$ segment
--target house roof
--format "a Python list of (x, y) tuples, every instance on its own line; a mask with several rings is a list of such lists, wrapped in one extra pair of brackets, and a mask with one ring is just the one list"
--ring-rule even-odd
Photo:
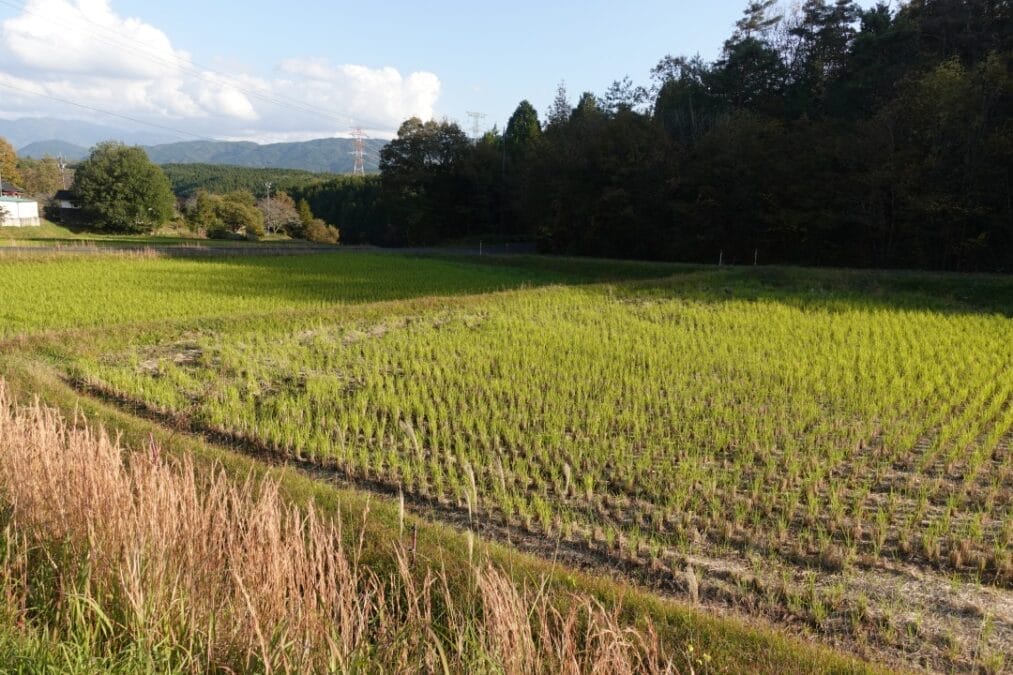
[(16, 192), (20, 193), (25, 191), (23, 189), (13, 184), (5, 180), (0, 183), (0, 191), (7, 192)]
[(33, 199), (5, 196), (0, 196), (0, 201), (6, 202), (19, 203), (25, 203), (36, 202), (37, 200)]
[(53, 198), (60, 201), (74, 201), (75, 199), (73, 192), (69, 190), (65, 189), (61, 189), (54, 194)]

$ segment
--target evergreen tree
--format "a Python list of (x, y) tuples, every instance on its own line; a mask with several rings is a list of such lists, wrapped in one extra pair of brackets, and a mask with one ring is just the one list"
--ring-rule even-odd
[(724, 45), (721, 57), (715, 65), (711, 83), (717, 94), (733, 107), (749, 109), (767, 113), (779, 113), (783, 107), (781, 100), (786, 70), (780, 54), (771, 41), (771, 32), (783, 17), (771, 13), (775, 0), (761, 0), (750, 2), (737, 24), (735, 33)]
[(300, 199), (297, 206), (297, 214), (300, 224), (304, 227), (308, 226), (313, 221), (315, 217), (308, 202), (304, 199)]
[(569, 119), (573, 109), (569, 99), (565, 83), (562, 81), (558, 84), (556, 94), (547, 115), (547, 126), (551, 127), (553, 126), (557, 127), (566, 123)]
[(712, 72), (699, 56), (693, 59), (675, 58), (668, 56), (651, 71), (657, 87), (653, 113), (655, 120), (663, 127), (670, 137), (684, 144), (688, 144), (713, 125), (722, 106), (720, 100), (712, 94), (708, 83)]
[(606, 91), (600, 102), (601, 107), (608, 115), (616, 115), (625, 111), (632, 111), (647, 99), (647, 92), (643, 87), (635, 86), (630, 78), (626, 76), (621, 80), (615, 80)]
[(508, 157), (519, 158), (530, 150), (537, 143), (541, 136), (541, 128), (536, 110), (528, 101), (524, 100), (518, 106), (508, 121), (504, 137)]
[(602, 116), (603, 112), (599, 104), (598, 98), (592, 92), (584, 92), (581, 96), (571, 115), (571, 121), (587, 120)]
[(856, 33), (855, 25), (860, 16), (860, 7), (849, 0), (837, 0), (832, 6), (824, 0), (807, 0), (802, 6), (800, 19), (788, 32), (797, 39), (789, 68), (791, 107), (793, 113), (822, 111), (827, 94), (827, 87), (838, 78), (845, 68), (850, 47)]

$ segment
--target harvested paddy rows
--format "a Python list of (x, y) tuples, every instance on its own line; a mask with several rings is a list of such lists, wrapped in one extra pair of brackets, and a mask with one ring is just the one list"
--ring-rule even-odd
[[(1013, 643), (1013, 621), (1008, 600), (1013, 574), (1013, 324), (1002, 314), (944, 311), (910, 305), (893, 307), (846, 294), (786, 294), (768, 289), (671, 281), (622, 285), (537, 288), (490, 295), (478, 301), (419, 311), (408, 308), (382, 316), (271, 321), (249, 328), (198, 330), (77, 362), (75, 375), (92, 386), (210, 431), (340, 471), (543, 539), (559, 541), (633, 565), (681, 590), (694, 584), (706, 598), (806, 625), (809, 630), (906, 652), (935, 667), (1001, 659)], [(925, 593), (910, 592), (914, 577)]]
[(1013, 398), (1013, 290), (1004, 278), (772, 268), (732, 269), (537, 258), (442, 259), (338, 253), (285, 261), (268, 257), (190, 261), (140, 255), (24, 257), (0, 268), (5, 300), (0, 306), (0, 349), (20, 350), (44, 372), (61, 373), (82, 392), (97, 393), (170, 428), (203, 432), (208, 440), (295, 463), (314, 478), (398, 496), (417, 512), (558, 561), (692, 600), (719, 611), (761, 618), (881, 663), (939, 669), (1002, 671), (1013, 648), (1011, 585)]

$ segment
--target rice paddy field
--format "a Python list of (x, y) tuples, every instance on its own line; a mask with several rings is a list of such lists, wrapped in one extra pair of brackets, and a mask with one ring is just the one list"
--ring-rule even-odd
[(288, 258), (248, 257), (232, 260), (191, 260), (149, 256), (28, 255), (0, 260), (0, 344), (27, 352), (63, 375), (78, 391), (254, 456), (292, 463), (315, 475), (408, 502), (416, 512), (573, 566), (607, 573), (661, 595), (773, 626), (890, 666), (935, 671), (1006, 671), (1013, 651), (1013, 278), (769, 268), (710, 268), (542, 258), (450, 258), (344, 253)]

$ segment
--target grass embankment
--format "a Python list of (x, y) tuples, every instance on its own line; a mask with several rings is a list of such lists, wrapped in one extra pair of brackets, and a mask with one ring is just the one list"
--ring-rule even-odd
[(289, 243), (304, 244), (308, 242), (295, 240), (283, 235), (269, 234), (257, 241), (231, 240), (215, 240), (204, 237), (185, 229), (167, 227), (150, 234), (107, 233), (80, 227), (73, 227), (42, 219), (40, 226), (22, 227), (0, 227), (0, 251), (6, 246), (22, 247), (27, 246), (42, 247), (91, 245), (98, 246), (165, 246), (196, 245), (213, 247), (222, 246), (240, 246), (244, 245), (254, 248), (259, 244), (270, 244), (275, 245)]
[(76, 244), (84, 242), (133, 244), (142, 245), (154, 243), (176, 243), (196, 240), (196, 237), (187, 233), (168, 230), (150, 235), (133, 235), (117, 233), (103, 233), (76, 227), (72, 227), (47, 220), (42, 220), (40, 226), (26, 227), (0, 227), (0, 245), (24, 245), (35, 241), (40, 245), (50, 245), (60, 243)]
[(445, 572), (424, 562), (401, 540), (385, 545), (386, 565), (363, 559), (365, 529), (350, 533), (359, 545), (350, 547), (340, 525), (319, 516), (315, 508), (288, 505), (274, 480), (237, 482), (217, 469), (197, 471), (192, 460), (166, 461), (154, 440), (144, 452), (126, 452), (100, 429), (72, 428), (50, 408), (13, 406), (0, 379), (0, 486), (6, 502), (0, 587), (9, 617), (24, 632), (42, 631), (71, 642), (86, 642), (112, 664), (146, 662), (152, 669), (311, 672), (368, 670), (470, 672), (491, 668), (517, 674), (538, 671), (641, 673), (674, 671), (675, 664), (649, 623), (643, 633), (623, 626), (618, 615), (587, 596), (571, 594), (560, 604), (535, 588), (517, 589), (506, 574), (484, 560), (471, 559), (471, 585), (452, 588)]

